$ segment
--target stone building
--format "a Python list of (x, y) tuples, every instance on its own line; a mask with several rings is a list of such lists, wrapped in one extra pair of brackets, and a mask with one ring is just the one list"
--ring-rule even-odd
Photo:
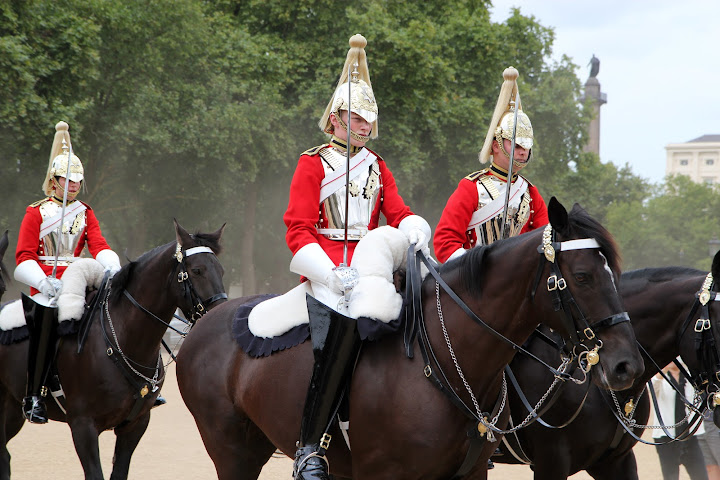
[(667, 144), (666, 148), (666, 175), (679, 174), (688, 176), (695, 182), (710, 184), (720, 184), (720, 134), (711, 134), (702, 136), (684, 143)]

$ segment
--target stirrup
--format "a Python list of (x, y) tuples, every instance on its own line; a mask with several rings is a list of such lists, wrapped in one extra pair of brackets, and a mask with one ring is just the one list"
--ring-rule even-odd
[(22, 404), (23, 416), (31, 423), (40, 424), (44, 424), (48, 423), (47, 413), (44, 402), (37, 396), (24, 397)]
[(331, 480), (328, 472), (329, 466), (327, 458), (319, 453), (318, 445), (306, 445), (298, 449), (296, 453), (293, 468), (293, 477), (297, 480)]

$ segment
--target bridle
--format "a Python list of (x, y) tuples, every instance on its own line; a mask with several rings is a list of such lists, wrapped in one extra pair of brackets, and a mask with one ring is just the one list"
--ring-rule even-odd
[[(679, 351), (682, 338), (692, 324), (699, 310), (700, 316), (695, 320), (693, 328), (695, 335), (694, 345), (700, 371), (694, 374), (675, 358), (674, 362), (680, 371), (680, 375), (684, 377), (692, 384), (697, 396), (693, 401), (687, 399), (684, 391), (680, 391), (669, 379), (667, 373), (663, 372), (663, 366), (658, 365), (644, 347), (638, 341), (638, 347), (642, 354), (647, 357), (665, 381), (671, 385), (688, 409), (689, 413), (684, 420), (686, 424), (682, 432), (674, 436), (666, 429), (680, 426), (681, 421), (670, 427), (664, 424), (659, 411), (658, 401), (650, 381), (645, 389), (649, 391), (652, 404), (660, 423), (659, 427), (637, 423), (633, 416), (640, 397), (633, 401), (633, 397), (622, 410), (614, 392), (610, 392), (613, 402), (603, 396), (622, 429), (639, 442), (650, 445), (659, 445), (686, 439), (695, 433), (702, 422), (702, 405), (705, 401), (705, 408), (713, 409), (720, 405), (720, 353), (712, 331), (713, 323), (709, 314), (709, 304), (713, 301), (720, 301), (720, 293), (714, 290), (715, 285), (712, 273), (708, 273), (700, 289), (696, 294), (693, 305), (677, 332), (677, 346)], [(659, 442), (651, 442), (643, 439), (633, 431), (634, 428), (645, 429), (656, 429), (661, 428), (670, 440)], [(688, 419), (691, 414), (693, 419)]]
[[(584, 350), (577, 356), (585, 356), (589, 365), (595, 365), (599, 362), (598, 351), (602, 346), (602, 342), (596, 337), (595, 332), (630, 320), (629, 315), (626, 311), (611, 315), (594, 323), (590, 324), (567, 287), (567, 283), (563, 276), (556, 259), (558, 252), (582, 249), (601, 249), (599, 244), (595, 238), (588, 238), (558, 242), (554, 241), (555, 234), (549, 223), (543, 232), (542, 244), (538, 248), (538, 252), (542, 254), (533, 286), (531, 296), (533, 300), (541, 278), (544, 267), (543, 257), (550, 266), (551, 272), (546, 281), (548, 291), (552, 298), (553, 306), (555, 311), (563, 311), (565, 328), (568, 334), (575, 354), (578, 347)], [(584, 343), (586, 341), (594, 341), (595, 345), (592, 350), (588, 350)]]
[(720, 302), (720, 293), (715, 289), (719, 286), (714, 281), (712, 273), (708, 273), (700, 289), (696, 294), (693, 306), (678, 333), (678, 347), (682, 338), (688, 330), (696, 313), (700, 311), (699, 317), (695, 322), (693, 329), (695, 336), (694, 342), (698, 363), (701, 367), (701, 371), (696, 375), (688, 375), (696, 390), (706, 390), (708, 394), (708, 408), (715, 409), (720, 403), (720, 354), (714, 334), (709, 312), (710, 302), (716, 301)]
[(185, 261), (186, 258), (193, 255), (203, 253), (215, 254), (211, 248), (204, 246), (194, 247), (184, 250), (178, 241), (174, 256), (177, 260), (179, 264), (179, 271), (177, 275), (177, 281), (183, 284), (185, 297), (193, 307), (193, 312), (183, 311), (186, 317), (190, 319), (191, 323), (194, 323), (202, 317), (207, 311), (206, 305), (210, 305), (220, 300), (225, 300), (229, 297), (224, 291), (216, 294), (204, 300), (201, 299), (190, 280)]
[[(156, 366), (152, 367), (142, 365), (128, 357), (121, 348), (115, 330), (109, 310), (109, 299), (112, 289), (110, 284), (103, 302), (105, 307), (101, 310), (101, 329), (107, 346), (106, 353), (116, 364), (133, 388), (135, 401), (130, 413), (125, 421), (130, 421), (138, 414), (146, 396), (150, 391), (155, 392), (164, 378), (160, 373), (162, 362), (162, 356), (159, 352)], [(208, 311), (206, 307), (217, 301), (227, 299), (227, 295), (224, 291), (216, 294), (205, 300), (201, 300), (189, 277), (185, 261), (188, 256), (204, 253), (215, 254), (211, 248), (203, 246), (193, 247), (185, 250), (178, 241), (173, 257), (178, 261), (177, 281), (183, 284), (184, 290), (183, 295), (193, 307), (192, 311), (182, 310), (188, 320), (173, 313), (173, 317), (186, 324), (192, 325)], [(161, 323), (166, 327), (184, 336), (187, 332), (182, 332), (141, 305), (125, 288), (122, 293), (133, 305), (147, 315)], [(142, 374), (135, 366), (154, 371), (153, 378)], [(110, 336), (102, 319), (104, 313), (110, 330)], [(163, 344), (174, 360), (174, 356), (163, 340)]]
[[(419, 347), (424, 360), (424, 374), (457, 407), (475, 423), (474, 428), (467, 433), (472, 441), (465, 460), (453, 478), (460, 478), (475, 464), (483, 444), (482, 440), (495, 441), (493, 433), (508, 434), (525, 427), (539, 418), (538, 411), (558, 382), (573, 379), (572, 374), (567, 372), (568, 361), (557, 370), (521, 346), (516, 344), (481, 319), (447, 284), (424, 254), (418, 250), (415, 261), (408, 261), (408, 290), (416, 292), (408, 295), (408, 299), (411, 303), (406, 314), (414, 319), (410, 334), (406, 333), (406, 347), (408, 356), (412, 357), (412, 340), (417, 334)], [(556, 377), (552, 386), (523, 422), (509, 430), (503, 430), (495, 426), (505, 405), (507, 390), (504, 374), (501, 394), (492, 412), (481, 412), (469, 385), (463, 381), (473, 401), (475, 409), (471, 409), (459, 396), (450, 383), (436, 358), (429, 341), (423, 316), (419, 292), (419, 265), (421, 260), (435, 280), (439, 315), (441, 314), (439, 293), (441, 289), (476, 323), (500, 340), (545, 366)], [(596, 337), (594, 331), (629, 321), (628, 312), (617, 313), (590, 325), (574, 299), (556, 261), (556, 256), (558, 252), (582, 249), (600, 249), (599, 243), (592, 238), (555, 242), (552, 226), (548, 224), (543, 233), (543, 240), (537, 251), (542, 254), (531, 295), (533, 299), (546, 262), (551, 264), (551, 272), (547, 279), (547, 287), (552, 296), (555, 311), (563, 310), (565, 327), (573, 345), (573, 353), (588, 363), (583, 369), (587, 374), (591, 367), (599, 362), (599, 350), (603, 343)], [(594, 340), (594, 348), (588, 349), (584, 344), (584, 340)], [(414, 250), (414, 244), (408, 250), (408, 259)], [(456, 361), (459, 376), (464, 377)], [(431, 365), (431, 356), (437, 368)], [(580, 340), (581, 333), (586, 339)], [(577, 320), (574, 311), (580, 316)]]

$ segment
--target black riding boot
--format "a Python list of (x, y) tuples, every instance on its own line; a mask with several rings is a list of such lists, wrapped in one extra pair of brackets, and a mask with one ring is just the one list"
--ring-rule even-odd
[(48, 422), (44, 398), (47, 394), (47, 389), (44, 385), (48, 375), (55, 353), (57, 338), (56, 325), (57, 319), (56, 314), (58, 309), (40, 305), (23, 293), (22, 298), (29, 336), (28, 362), (26, 396), (23, 400), (23, 413), (26, 419), (32, 423), (38, 423), (43, 424)]
[(307, 297), (310, 327), (315, 362), (303, 413), (300, 437), (294, 463), (293, 475), (296, 480), (329, 480), (328, 466), (325, 454), (331, 439), (328, 431), (343, 391), (348, 384), (361, 346), (361, 341), (357, 332), (356, 321), (333, 310), (311, 297)]

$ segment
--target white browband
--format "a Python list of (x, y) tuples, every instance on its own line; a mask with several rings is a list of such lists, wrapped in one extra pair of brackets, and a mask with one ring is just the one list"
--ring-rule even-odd
[(210, 253), (214, 254), (213, 250), (211, 248), (204, 246), (197, 246), (199, 247), (194, 247), (186, 250), (185, 252), (185, 256), (188, 257), (195, 254), (202, 253)]
[(593, 248), (600, 248), (600, 246), (596, 239), (592, 238), (586, 238), (584, 239), (579, 239), (562, 242), (559, 243), (560, 247), (557, 251), (565, 251), (582, 249)]

